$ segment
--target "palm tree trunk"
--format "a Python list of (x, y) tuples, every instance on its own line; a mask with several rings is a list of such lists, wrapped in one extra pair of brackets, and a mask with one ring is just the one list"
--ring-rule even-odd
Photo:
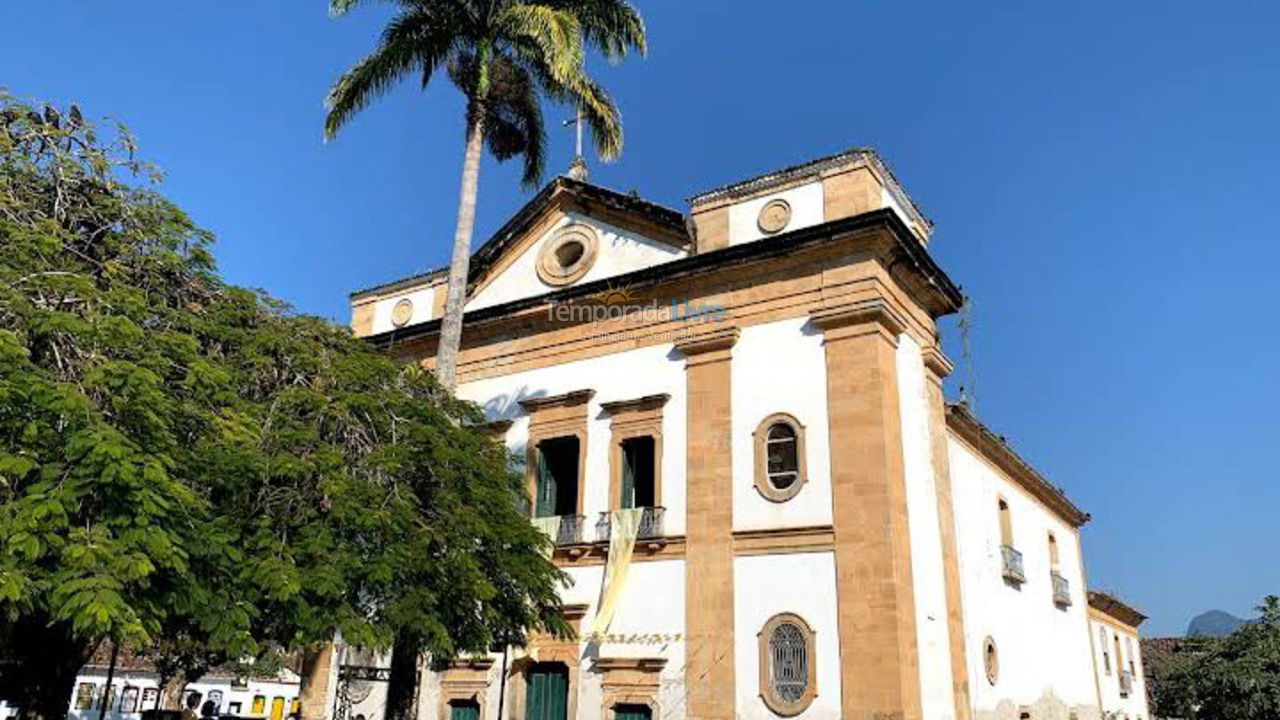
[(483, 138), (484, 101), (477, 99), (471, 112), (464, 159), (453, 249), (447, 288), (447, 293), (437, 355), (436, 377), (445, 388), (452, 391), (456, 384), (456, 372), (462, 327), (462, 318), (469, 271), (470, 249), (472, 240), (477, 200), (479, 170)]

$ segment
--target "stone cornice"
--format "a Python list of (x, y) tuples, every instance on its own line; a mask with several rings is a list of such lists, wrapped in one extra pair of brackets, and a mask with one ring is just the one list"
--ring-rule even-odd
[(879, 325), (895, 337), (904, 331), (907, 324), (904, 318), (880, 297), (821, 309), (810, 314), (813, 324), (825, 331), (838, 328), (863, 325)]
[(1135, 630), (1147, 617), (1141, 612), (1110, 594), (1098, 591), (1089, 590), (1088, 595), (1088, 601), (1091, 608)]
[(633, 399), (601, 403), (601, 408), (611, 414), (629, 411), (648, 410), (654, 409), (664, 406), (670, 398), (669, 394), (661, 393)]
[(1068, 523), (1077, 528), (1088, 522), (1091, 517), (1072, 503), (1062, 490), (1053, 485), (1019, 456), (1002, 437), (997, 435), (977, 420), (964, 404), (949, 404), (947, 408), (947, 423), (948, 427), (1053, 512)]
[[(467, 312), (464, 319), (467, 338), (484, 336), (483, 327), (492, 323), (500, 327), (503, 321), (549, 304), (568, 302), (588, 297), (612, 286), (625, 285), (638, 292), (698, 277), (707, 273), (782, 257), (829, 245), (832, 240), (850, 237), (882, 237), (892, 246), (882, 262), (896, 267), (895, 277), (910, 278), (905, 288), (912, 298), (934, 318), (957, 311), (963, 302), (963, 296), (892, 209), (880, 209), (858, 215), (799, 229), (749, 243), (744, 243), (659, 264), (624, 274)], [(367, 336), (366, 341), (385, 347), (420, 339), (433, 338), (439, 333), (441, 322), (439, 318)]]
[(659, 657), (600, 657), (595, 662), (596, 668), (605, 672), (624, 670), (634, 670), (658, 673), (667, 665), (667, 658)]
[(585, 389), (554, 396), (536, 397), (527, 398), (517, 401), (526, 412), (532, 413), (542, 409), (553, 407), (570, 407), (586, 403), (594, 396), (595, 390)]
[(935, 346), (931, 346), (922, 349), (923, 362), (926, 368), (939, 380), (948, 376), (954, 371), (955, 365), (942, 351), (940, 347)]
[(686, 356), (696, 355), (719, 350), (726, 350), (730, 348), (737, 342), (740, 332), (737, 327), (725, 327), (677, 338), (674, 344), (677, 350)]

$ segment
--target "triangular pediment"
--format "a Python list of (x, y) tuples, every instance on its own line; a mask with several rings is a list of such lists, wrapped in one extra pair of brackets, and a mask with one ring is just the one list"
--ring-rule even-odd
[(550, 183), (475, 253), (472, 264), (471, 289), (467, 310), (493, 306), (623, 274), (688, 256), (691, 246), (681, 213), (640, 199), (583, 182), (560, 177)]

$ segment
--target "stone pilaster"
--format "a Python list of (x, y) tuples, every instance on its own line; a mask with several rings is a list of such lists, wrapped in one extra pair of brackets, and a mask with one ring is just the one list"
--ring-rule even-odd
[(935, 476), (947, 609), (948, 631), (956, 720), (970, 720), (968, 668), (965, 639), (963, 605), (960, 583), (954, 515), (954, 498), (950, 479), (945, 400), (942, 381), (953, 370), (953, 365), (936, 345), (923, 350), (927, 391), (932, 468)]
[(880, 298), (815, 311), (812, 321), (823, 330), (826, 361), (840, 659), (842, 719), (849, 720), (920, 720), (921, 714), (919, 664), (896, 361), (897, 338), (905, 326), (901, 316)]
[(712, 331), (677, 341), (676, 348), (686, 356), (687, 406), (687, 462), (686, 577), (686, 667), (685, 671), (686, 715), (691, 720), (732, 720), (735, 716), (733, 537), (731, 439), (731, 349), (739, 334), (736, 327)]

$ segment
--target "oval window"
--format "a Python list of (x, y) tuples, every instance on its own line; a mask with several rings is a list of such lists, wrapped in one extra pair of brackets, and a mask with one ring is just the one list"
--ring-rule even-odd
[(804, 711), (816, 696), (816, 679), (814, 651), (814, 634), (804, 620), (793, 614), (786, 613), (775, 616), (767, 623), (760, 636), (761, 696), (767, 706), (777, 715), (792, 716)]
[(755, 433), (756, 451), (756, 465), (755, 482), (758, 490), (767, 499), (777, 502), (789, 500), (799, 492), (806, 479), (803, 426), (793, 417), (784, 413), (777, 413), (764, 419)]

